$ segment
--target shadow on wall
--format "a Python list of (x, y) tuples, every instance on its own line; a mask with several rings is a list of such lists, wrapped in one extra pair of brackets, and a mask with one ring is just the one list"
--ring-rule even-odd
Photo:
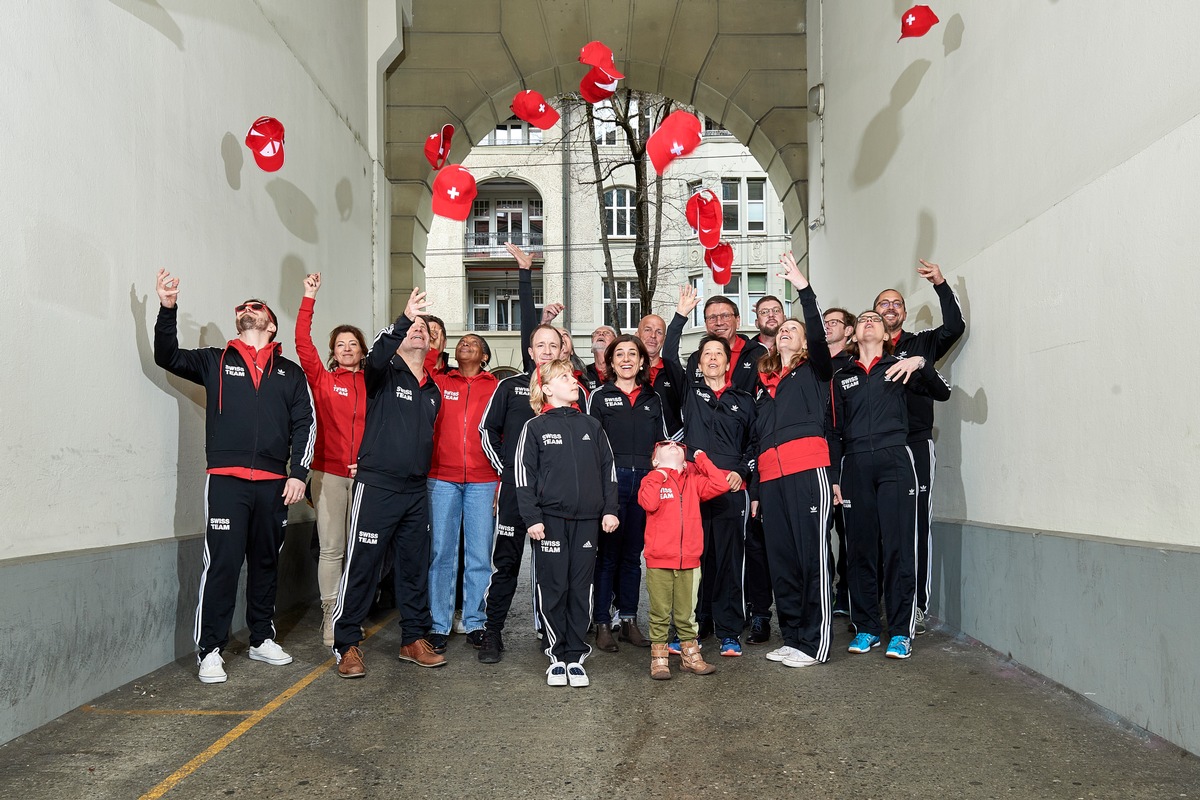
[[(305, 262), (298, 255), (290, 253), (282, 259), (280, 271), (280, 285), (278, 293), (281, 308), (286, 309), (291, 313), (297, 313), (303, 296), (305, 278), (308, 273)], [(277, 336), (277, 340), (291, 339), (293, 336), (285, 336), (285, 331), (280, 330)], [(294, 334), (294, 330), (287, 333)]]
[(181, 51), (185, 50), (183, 33), (179, 26), (165, 9), (156, 0), (109, 0), (113, 5), (134, 16), (156, 30), (173, 43), (177, 49)]
[(224, 163), (226, 179), (231, 189), (236, 191), (240, 189), (241, 183), (241, 173), (244, 163), (244, 156), (238, 140), (232, 132), (226, 132), (222, 139), (221, 146), (221, 155)]
[(961, 46), (965, 27), (961, 14), (954, 14), (946, 24), (943, 37), (944, 57), (958, 50)]
[(348, 178), (343, 177), (337, 184), (335, 190), (335, 200), (341, 221), (348, 221), (352, 215), (354, 205), (352, 184)]
[(920, 259), (924, 259), (936, 262), (934, 256), (937, 240), (937, 228), (936, 219), (929, 209), (924, 208), (918, 213), (917, 226), (917, 235), (911, 267), (915, 269)]
[(852, 174), (852, 183), (857, 188), (867, 186), (880, 178), (896, 152), (902, 135), (900, 123), (900, 111), (913, 99), (921, 82), (931, 65), (930, 61), (922, 58), (908, 66), (896, 81), (890, 93), (890, 104), (875, 115), (864, 131), (857, 161)]
[(274, 178), (266, 183), (266, 191), (274, 203), (278, 216), (288, 231), (300, 239), (311, 244), (318, 243), (317, 218), (317, 209), (305, 193), (292, 183), (282, 178)]
[[(197, 460), (192, 443), (205, 441), (205, 395), (202, 387), (168, 373), (154, 363), (153, 347), (149, 332), (153, 327), (158, 307), (150, 302), (148, 295), (137, 296), (136, 284), (131, 284), (130, 293), (131, 312), (139, 358), (143, 373), (152, 384), (176, 400), (178, 407), (177, 449), (179, 454), (176, 469), (175, 512), (173, 534), (176, 539), (188, 539), (202, 535), (205, 521), (194, 506), (194, 500), (204, 498), (204, 460), (202, 452)], [(175, 613), (175, 653), (180, 654), (193, 648), (193, 616), (196, 604), (196, 591), (201, 563), (199, 554), (204, 545), (180, 542), (176, 567), (178, 591)], [(190, 315), (181, 313), (178, 317), (180, 346), (198, 339), (201, 346), (223, 347), (227, 340), (216, 324), (210, 324), (201, 329)]]

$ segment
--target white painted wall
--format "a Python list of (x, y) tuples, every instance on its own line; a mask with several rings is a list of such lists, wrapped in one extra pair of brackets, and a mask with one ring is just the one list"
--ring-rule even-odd
[[(955, 397), (939, 410), (936, 512), (941, 517), (1152, 542), (1194, 544), (1200, 496), (1191, 489), (1200, 459), (1193, 403), (1200, 381), (1186, 363), (1194, 326), (1187, 321), (1200, 288), (1197, 272), (1200, 153), (1200, 56), (1194, 46), (1200, 6), (1181, 0), (1156, 4), (1153, 13), (1141, 14), (1114, 0), (1080, 3), (954, 4), (934, 8), (944, 20), (925, 37), (896, 42), (903, 2), (875, 6), (810, 1), (810, 81), (827, 85), (824, 146), (811, 146), (814, 177), (823, 154), (825, 181), (813, 190), (815, 218), (823, 194), (826, 224), (811, 237), (811, 278), (823, 302), (864, 309), (882, 287), (894, 286), (909, 295), (910, 328), (938, 320), (934, 292), (913, 272), (918, 255), (939, 261), (968, 308), (968, 334), (948, 360)], [(1168, 339), (1180, 327), (1184, 343)]]
[[(0, 483), (0, 559), (196, 534), (202, 531), (203, 413), (188, 385), (166, 377), (151, 361), (151, 328), (157, 309), (153, 275), (163, 265), (181, 276), (181, 339), (183, 346), (220, 345), (234, 334), (232, 305), (250, 295), (262, 296), (279, 311), (285, 354), (294, 357), (293, 326), (304, 273), (321, 269), (327, 278), (317, 308), (317, 332), (344, 321), (371, 325), (372, 179), (369, 156), (362, 141), (367, 102), (365, 1), (298, 4), (276, 0), (205, 3), (140, 0), (42, 0), (11, 5), (0, 33), (0, 69), (6, 89), (0, 140), (5, 154), (0, 208), (1, 344), (12, 360), (0, 393), (0, 449), (9, 477)], [(242, 141), (251, 122), (262, 113), (277, 116), (287, 127), (286, 163), (278, 174), (260, 172)]]

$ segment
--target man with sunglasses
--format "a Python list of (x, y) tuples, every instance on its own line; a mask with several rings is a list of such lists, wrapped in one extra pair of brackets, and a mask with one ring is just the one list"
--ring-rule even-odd
[[(907, 314), (903, 296), (894, 289), (885, 290), (876, 297), (874, 307), (883, 319), (885, 331), (892, 340), (896, 357), (921, 356), (934, 363), (945, 356), (965, 331), (966, 325), (958, 298), (946, 281), (938, 265), (922, 259), (916, 272), (933, 285), (941, 306), (942, 326), (913, 333), (902, 330)], [(932, 492), (936, 459), (932, 432), (934, 420), (934, 400), (923, 392), (911, 392), (907, 395), (909, 423), (908, 445), (912, 452), (918, 480), (917, 579), (916, 634), (924, 634), (931, 588), (931, 534)]]
[(206, 455), (207, 459), (205, 548), (194, 634), (198, 652), (200, 682), (221, 683), (227, 680), (221, 651), (227, 646), (242, 563), (247, 564), (246, 613), (251, 659), (273, 665), (289, 664), (293, 659), (276, 643), (273, 622), (277, 584), (278, 558), (287, 519), (286, 506), (302, 500), (315, 445), (316, 427), (313, 401), (301, 366), (283, 356), (276, 342), (277, 318), (264, 301), (253, 299), (235, 306), (237, 337), (221, 348), (180, 349), (177, 334), (177, 302), (180, 280), (160, 268), (155, 286), (160, 302), (154, 342), (155, 363), (175, 375), (206, 388)]

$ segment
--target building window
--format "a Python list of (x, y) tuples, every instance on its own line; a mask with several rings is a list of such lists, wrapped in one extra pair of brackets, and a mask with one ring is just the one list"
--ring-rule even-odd
[(616, 122), (615, 111), (612, 106), (611, 101), (606, 99), (593, 105), (593, 112), (596, 142), (601, 145), (618, 145), (618, 130)]
[[(717, 286), (717, 294), (727, 297), (738, 308), (741, 328), (753, 328), (756, 317), (754, 309), (755, 303), (767, 294), (767, 272), (739, 270), (735, 262), (733, 275), (725, 286)], [(703, 325), (703, 318), (693, 316), (693, 325)], [(693, 284), (700, 292), (701, 286), (693, 277)]]
[[(513, 278), (468, 277), (470, 305), (469, 316), (471, 330), (479, 332), (496, 331), (519, 331), (521, 323), (517, 279)], [(540, 282), (540, 274), (535, 272), (533, 293), (539, 321), (543, 303), (543, 289)]]
[(636, 222), (634, 204), (634, 191), (626, 188), (614, 188), (605, 192), (605, 216), (608, 235), (612, 237), (632, 237), (636, 235)]
[(496, 146), (541, 144), (543, 132), (535, 126), (533, 126), (515, 117), (513, 117), (498, 124), (478, 145), (483, 146)]
[(728, 137), (733, 135), (714, 118), (705, 115), (703, 133), (705, 137), (717, 137), (715, 136)]
[(751, 321), (755, 319), (754, 309), (757, 302), (767, 294), (767, 274), (763, 272), (746, 272), (746, 296), (743, 314), (743, 319)]
[[(693, 328), (699, 328), (704, 327), (703, 312), (703, 302), (700, 302), (691, 313), (691, 318), (690, 323)], [(690, 284), (695, 291), (697, 296), (703, 298), (704, 296), (704, 279), (703, 275), (690, 276)]]
[(539, 197), (510, 197), (475, 199), (471, 217), (468, 221), (464, 255), (469, 258), (508, 257), (504, 245), (511, 242), (540, 257), (543, 246), (543, 200)]
[[(616, 283), (617, 295), (616, 301), (617, 319), (619, 327), (624, 330), (635, 329), (642, 316), (641, 309), (640, 295), (635, 280), (617, 279)], [(611, 288), (609, 282), (602, 277), (604, 306), (608, 307), (614, 303), (611, 297)], [(604, 318), (606, 322), (610, 319), (607, 309)]]
[(740, 232), (740, 180), (735, 178), (722, 179), (722, 209), (723, 213), (722, 232)]
[(765, 179), (757, 178), (747, 178), (746, 218), (747, 222), (746, 228), (747, 232), (765, 232)]

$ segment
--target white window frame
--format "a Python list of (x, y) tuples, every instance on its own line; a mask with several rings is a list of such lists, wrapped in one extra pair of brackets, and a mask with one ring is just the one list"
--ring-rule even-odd
[[(497, 215), (501, 212), (509, 212), (519, 210), (515, 208), (501, 208), (502, 203), (520, 202), (521, 224), (518, 236), (504, 240), (513, 241), (524, 249), (541, 251), (544, 244), (544, 221), (541, 211), (544, 206), (543, 198), (535, 196), (505, 194), (507, 195), (490, 195), (476, 198), (467, 225), (468, 235), (486, 235), (486, 243), (479, 243), (477, 238), (473, 251), (488, 250), (493, 257), (507, 257), (507, 252), (500, 238)], [(486, 221), (488, 227), (486, 234), (476, 228), (479, 221)], [(479, 216), (478, 212), (483, 207), (487, 216)], [(535, 243), (533, 238), (539, 236), (543, 238)], [(536, 205), (538, 213), (533, 213)]]
[[(520, 330), (518, 286), (516, 276), (497, 278), (469, 275), (467, 281), (467, 330), (480, 332), (505, 331), (515, 332)], [(533, 292), (537, 320), (540, 320), (544, 299), (540, 273), (535, 272)], [(487, 321), (481, 324), (476, 317), (477, 310), (485, 312)], [(507, 322), (499, 322), (502, 315), (506, 316)], [(483, 292), (483, 296), (477, 297), (476, 292)]]
[[(541, 129), (515, 117), (511, 117), (495, 126), (479, 144), (479, 146), (520, 146), (541, 144), (543, 140), (543, 133)], [(498, 131), (504, 131), (503, 137), (498, 135)]]
[[(629, 187), (619, 186), (613, 186), (605, 191), (605, 224), (609, 238), (620, 239), (631, 239), (636, 237), (636, 217), (635, 190)], [(626, 211), (626, 224), (624, 232), (619, 231), (618, 220), (620, 211)], [(623, 192), (628, 205), (617, 205), (618, 192)]]
[[(622, 330), (635, 330), (642, 316), (640, 296), (636, 279), (616, 277), (618, 321)], [(610, 317), (607, 308), (611, 303), (609, 282), (601, 276), (602, 290), (602, 302), (605, 310), (602, 318), (606, 324)]]

